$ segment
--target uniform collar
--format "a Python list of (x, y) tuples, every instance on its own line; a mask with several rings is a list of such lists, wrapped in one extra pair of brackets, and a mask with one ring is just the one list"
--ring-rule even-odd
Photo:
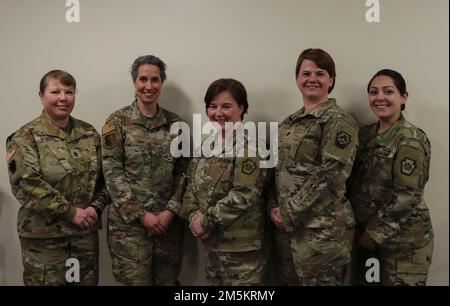
[(41, 115), (38, 119), (39, 123), (34, 129), (45, 135), (57, 137), (61, 139), (68, 140), (75, 140), (83, 137), (84, 136), (88, 136), (93, 134), (93, 130), (89, 130), (82, 126), (78, 120), (71, 116), (69, 117), (72, 124), (72, 129), (70, 134), (66, 134), (63, 130), (53, 124), (47, 117), (44, 111), (42, 111)]
[(149, 118), (143, 115), (139, 109), (137, 104), (137, 100), (133, 100), (135, 101), (132, 104), (132, 122), (143, 126), (150, 130), (168, 124), (168, 120), (166, 116), (159, 106), (158, 104), (157, 106), (157, 112), (155, 116), (151, 118)]
[(380, 134), (377, 134), (377, 131), (379, 122), (373, 125), (371, 132), (377, 139), (382, 140), (388, 138), (389, 140), (392, 136), (392, 135), (396, 134), (399, 129), (404, 125), (405, 121), (405, 119), (402, 114), (401, 114), (398, 120), (387, 130)]
[(296, 120), (301, 119), (305, 117), (311, 116), (316, 118), (320, 118), (327, 110), (335, 106), (336, 106), (336, 99), (332, 98), (330, 98), (325, 102), (321, 103), (319, 106), (308, 112), (305, 112), (305, 110), (304, 106), (299, 110), (293, 114), (289, 116), (290, 120)]

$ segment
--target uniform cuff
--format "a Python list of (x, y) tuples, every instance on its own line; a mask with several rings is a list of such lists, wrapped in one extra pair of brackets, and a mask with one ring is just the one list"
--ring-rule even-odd
[(98, 217), (101, 217), (102, 213), (102, 209), (99, 208), (99, 207), (92, 204), (88, 206), (94, 208), (95, 211)]
[(201, 224), (204, 230), (208, 232), (211, 231), (213, 231), (214, 227), (214, 224), (208, 220), (207, 216), (205, 215), (204, 214), (201, 220)]
[(76, 208), (72, 206), (71, 206), (67, 212), (62, 216), (62, 219), (68, 222), (71, 222), (74, 218), (76, 214)]
[(171, 211), (178, 215), (180, 210), (181, 205), (180, 202), (173, 200), (169, 200), (166, 206), (166, 209)]

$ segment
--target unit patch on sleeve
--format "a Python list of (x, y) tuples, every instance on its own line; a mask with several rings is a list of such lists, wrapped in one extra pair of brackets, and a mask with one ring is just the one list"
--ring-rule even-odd
[(343, 149), (349, 145), (347, 144), (350, 144), (352, 139), (350, 135), (346, 132), (343, 129), (336, 134), (336, 144), (339, 148)]
[(410, 176), (416, 167), (416, 161), (409, 158), (406, 158), (401, 161), (401, 173), (409, 176), (409, 174)]
[(244, 161), (242, 165), (242, 173), (246, 174), (247, 175), (251, 175), (257, 168), (257, 164), (252, 160), (248, 159)]
[(111, 149), (115, 147), (117, 145), (116, 130), (115, 122), (111, 121), (105, 125), (102, 130), (102, 135), (104, 142), (104, 144), (107, 149)]

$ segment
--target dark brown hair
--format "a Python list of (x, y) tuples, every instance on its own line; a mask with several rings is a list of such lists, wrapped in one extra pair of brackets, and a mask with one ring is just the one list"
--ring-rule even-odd
[(208, 87), (204, 100), (206, 108), (207, 109), (209, 108), (211, 103), (217, 95), (223, 92), (228, 92), (231, 94), (238, 104), (238, 106), (242, 107), (243, 109), (241, 116), (242, 120), (247, 112), (248, 108), (247, 93), (245, 88), (242, 83), (236, 80), (232, 79), (227, 79), (223, 78), (215, 81)]
[[(371, 85), (374, 79), (379, 76), (385, 76), (390, 77), (393, 81), (395, 86), (402, 96), (407, 92), (406, 85), (406, 83), (402, 75), (398, 72), (394, 70), (388, 69), (383, 69), (379, 71), (370, 79), (370, 80), (367, 87), (367, 92), (369, 93)], [(405, 104), (401, 104), (401, 110), (402, 112), (405, 108)]]

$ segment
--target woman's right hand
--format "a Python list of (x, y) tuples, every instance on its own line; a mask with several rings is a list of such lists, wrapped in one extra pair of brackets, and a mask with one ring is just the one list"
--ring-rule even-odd
[(140, 217), (140, 221), (142, 225), (146, 228), (149, 233), (150, 236), (155, 236), (163, 234), (166, 230), (158, 216), (154, 214), (147, 211)]

